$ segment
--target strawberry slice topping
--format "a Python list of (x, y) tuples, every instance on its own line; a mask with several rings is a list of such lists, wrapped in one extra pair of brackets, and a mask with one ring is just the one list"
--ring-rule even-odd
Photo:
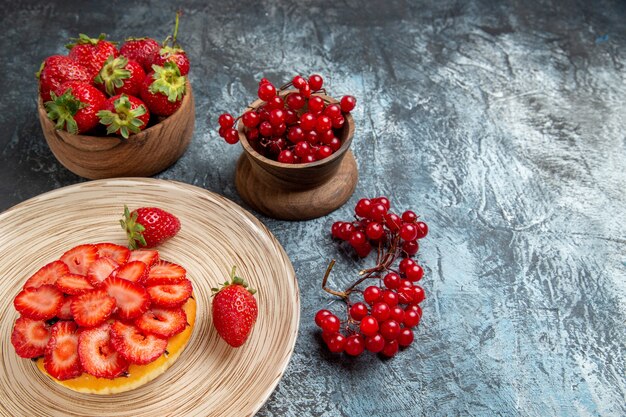
[(48, 320), (55, 317), (63, 301), (63, 295), (54, 285), (46, 284), (36, 288), (31, 287), (23, 290), (18, 294), (14, 300), (14, 305), (17, 311), (24, 316), (37, 320)]
[(98, 257), (98, 251), (95, 245), (87, 244), (83, 245), (80, 245), (73, 248), (63, 254), (60, 259), (62, 261), (68, 266), (70, 272), (79, 275), (86, 275), (91, 265)]
[(78, 352), (81, 365), (86, 372), (96, 377), (111, 379), (121, 376), (128, 368), (128, 363), (115, 349), (111, 343), (110, 330), (110, 324), (106, 323), (92, 329), (85, 330), (81, 332), (78, 340)]
[(45, 349), (44, 364), (45, 369), (50, 375), (59, 380), (64, 380), (74, 378), (80, 376), (83, 372), (78, 353), (78, 340), (77, 327), (75, 323), (70, 321), (60, 321), (53, 325), (49, 341)]
[(98, 251), (99, 257), (101, 258), (105, 257), (114, 260), (118, 264), (123, 264), (127, 262), (129, 258), (130, 254), (130, 250), (123, 246), (111, 243), (105, 242), (107, 243), (100, 243), (95, 245)]
[(75, 321), (79, 326), (86, 327), (93, 327), (101, 324), (111, 315), (115, 308), (116, 302), (114, 298), (108, 295), (106, 291), (102, 289), (88, 291), (75, 297), (71, 304), (71, 312)]
[(144, 262), (138, 261), (130, 261), (116, 269), (113, 274), (115, 276), (132, 282), (136, 282), (141, 283), (147, 278), (148, 274), (148, 268)]
[(62, 304), (57, 313), (57, 317), (61, 320), (73, 320), (73, 316), (71, 312), (71, 303), (74, 298), (73, 296), (69, 296), (65, 297)]
[(145, 334), (137, 327), (131, 324), (125, 324), (120, 321), (114, 321), (111, 326), (111, 340), (114, 347), (128, 362), (141, 365), (149, 363), (155, 360), (165, 352), (167, 345), (167, 340), (151, 334)]
[(146, 334), (150, 334), (164, 338), (169, 338), (183, 331), (188, 324), (186, 314), (182, 308), (169, 309), (151, 308), (135, 321), (135, 325)]
[(193, 290), (191, 282), (186, 278), (179, 282), (172, 284), (162, 284), (150, 286), (146, 288), (151, 298), (151, 305), (166, 308), (178, 307), (185, 303), (187, 299), (191, 296)]
[(155, 263), (159, 261), (159, 253), (155, 250), (140, 249), (131, 251), (130, 256), (127, 262), (136, 261), (140, 261), (150, 267)]
[(56, 260), (46, 265), (41, 268), (25, 282), (23, 289), (32, 287), (35, 288), (48, 284), (54, 285), (58, 278), (69, 273), (70, 272), (68, 266), (64, 262)]
[(92, 264), (87, 273), (87, 278), (92, 285), (96, 287), (100, 286), (103, 281), (110, 276), (113, 271), (119, 266), (114, 260), (104, 257), (106, 258), (100, 258), (94, 262)]
[(102, 287), (109, 295), (115, 299), (117, 307), (117, 314), (120, 319), (124, 320), (128, 320), (136, 318), (142, 315), (150, 307), (150, 297), (144, 287), (136, 283), (117, 277), (109, 277), (104, 282)]
[(47, 343), (50, 337), (50, 330), (44, 320), (36, 320), (26, 317), (21, 317), (16, 320), (11, 337), (11, 342), (14, 347), (17, 354), (23, 358), (35, 358), (44, 355)]
[(80, 294), (85, 292), (94, 288), (84, 275), (80, 275), (72, 274), (68, 274), (58, 278), (55, 285), (59, 290), (65, 294), (71, 295)]
[(159, 284), (168, 284), (180, 282), (186, 277), (186, 271), (182, 266), (166, 261), (159, 261), (152, 266), (145, 284), (148, 286)]

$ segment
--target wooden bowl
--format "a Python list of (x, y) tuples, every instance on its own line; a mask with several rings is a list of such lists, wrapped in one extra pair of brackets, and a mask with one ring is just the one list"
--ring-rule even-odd
[(188, 81), (187, 90), (180, 108), (175, 113), (156, 124), (136, 134), (130, 136), (127, 140), (112, 136), (100, 136), (78, 135), (55, 129), (54, 123), (48, 118), (41, 96), (38, 101), (39, 118), (45, 138), (51, 150), (60, 163), (69, 170), (78, 175), (90, 179), (99, 179), (115, 177), (141, 177), (154, 175), (170, 166), (181, 157), (191, 140), (195, 122), (195, 107), (191, 86)]
[[(354, 192), (358, 178), (358, 173), (354, 156), (349, 149), (355, 129), (353, 117), (347, 113), (339, 138), (342, 143), (341, 147), (329, 157), (322, 160), (304, 164), (286, 164), (269, 159), (253, 149), (246, 137), (243, 124), (240, 119), (238, 126), (240, 141), (244, 151), (238, 161), (236, 172), (236, 187), (243, 200), (256, 210), (270, 217), (287, 220), (302, 220), (320, 217), (333, 211), (344, 204)], [(338, 100), (324, 94), (316, 94), (329, 103), (338, 103)], [(265, 103), (259, 99), (251, 104), (248, 108), (255, 109)], [(286, 90), (279, 95), (284, 96), (298, 90)]]

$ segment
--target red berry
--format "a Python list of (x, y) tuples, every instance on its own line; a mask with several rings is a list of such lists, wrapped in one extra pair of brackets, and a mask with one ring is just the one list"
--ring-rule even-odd
[(272, 84), (268, 82), (269, 83), (264, 83), (260, 85), (259, 84), (258, 92), (258, 96), (261, 100), (265, 101), (269, 101), (270, 99), (276, 95), (276, 89)]
[(369, 239), (373, 240), (377, 240), (384, 236), (384, 228), (380, 223), (376, 222), (372, 222), (367, 225), (366, 230), (366, 234)]
[(367, 242), (365, 234), (359, 231), (355, 231), (352, 235), (349, 240), (349, 244), (355, 248), (361, 246)]
[(324, 332), (329, 333), (335, 333), (339, 331), (340, 327), (340, 321), (338, 317), (333, 314), (329, 314), (322, 318), (321, 323), (321, 327)]
[(357, 302), (350, 307), (350, 315), (353, 319), (357, 321), (361, 321), (368, 314), (368, 310), (367, 306), (363, 303), (361, 302)]
[(265, 137), (269, 137), (272, 136), (273, 128), (269, 121), (264, 121), (260, 123), (259, 127), (259, 131), (261, 135)]
[(302, 158), (303, 158), (308, 155), (311, 151), (311, 146), (308, 142), (304, 141), (297, 143), (294, 149), (296, 155), (297, 155)]
[(413, 292), (411, 287), (402, 287), (397, 290), (400, 305), (401, 304), (410, 304), (413, 300)]
[(298, 110), (302, 108), (306, 104), (306, 100), (305, 99), (301, 94), (297, 93), (292, 93), (288, 95), (286, 99), (286, 103), (288, 107), (294, 110)]
[(375, 335), (378, 331), (379, 327), (378, 322), (374, 317), (370, 316), (365, 316), (361, 321), (360, 326), (360, 330), (363, 335), (367, 336), (371, 336)]
[(378, 221), (382, 221), (387, 213), (387, 208), (381, 203), (376, 203), (372, 205), (369, 217), (373, 220)]
[(418, 230), (417, 239), (420, 239), (425, 237), (428, 233), (428, 227), (426, 223), (422, 222), (417, 222), (416, 225)]
[(383, 337), (387, 340), (395, 340), (401, 332), (401, 328), (398, 322), (394, 320), (387, 320), (380, 325), (380, 332)]
[(348, 96), (343, 96), (341, 100), (340, 101), (341, 110), (346, 113), (347, 113), (353, 110), (356, 104), (356, 99), (352, 96), (346, 95)]
[(392, 307), (396, 306), (399, 302), (399, 298), (397, 293), (392, 290), (385, 290), (384, 292), (383, 290), (381, 297), (382, 297), (382, 301), (389, 305), (391, 307)]
[(378, 333), (372, 336), (366, 337), (365, 342), (365, 348), (369, 351), (373, 353), (377, 353), (383, 350), (385, 343), (385, 339)]
[(386, 287), (390, 289), (395, 289), (399, 287), (400, 285), (401, 278), (398, 274), (394, 272), (390, 272), (384, 276), (383, 281)]
[(260, 133), (258, 129), (256, 128), (252, 128), (246, 132), (246, 137), (250, 143), (258, 140)]
[(349, 240), (352, 235), (354, 231), (354, 227), (351, 223), (347, 222), (348, 223), (344, 223), (340, 230), (339, 238), (343, 240)]
[(245, 126), (249, 128), (253, 128), (257, 126), (260, 122), (260, 118), (259, 114), (254, 111), (249, 111), (244, 113), (242, 117), (242, 121), (244, 125)]
[(402, 322), (403, 322), (405, 327), (410, 328), (412, 328), (418, 325), (421, 318), (421, 313), (419, 313), (414, 310), (409, 310), (407, 311), (403, 311), (403, 318)]
[(327, 316), (332, 314), (329, 310), (323, 309), (317, 312), (315, 316), (315, 322), (317, 326), (322, 327), (322, 319), (326, 317)]
[(328, 144), (335, 136), (334, 131), (331, 129), (330, 129), (326, 131), (322, 133), (321, 132), (320, 138), (321, 142), (325, 144)]
[(399, 265), (399, 270), (401, 273), (405, 273), (406, 270), (416, 264), (415, 261), (409, 258), (406, 258), (402, 260)]
[(422, 287), (418, 286), (414, 286), (413, 288), (412, 286), (413, 296), (413, 303), (418, 304), (422, 302), (425, 298), (425, 293)]
[(266, 84), (270, 83), (270, 81), (266, 78), (262, 78), (259, 83), (259, 85)]
[(239, 134), (237, 130), (232, 128), (227, 130), (226, 130), (225, 134), (224, 139), (228, 144), (236, 144), (239, 140)]
[(289, 126), (296, 124), (298, 121), (298, 117), (297, 113), (294, 110), (288, 109), (286, 110), (285, 111), (285, 123)]
[(389, 199), (383, 196), (375, 198), (371, 201), (374, 203), (380, 203), (384, 205), (388, 212), (389, 209), (390, 211), (390, 203)]
[(321, 115), (323, 116), (318, 117), (316, 123), (316, 131), (321, 134), (327, 131), (332, 128), (332, 123), (331, 119), (327, 116)]
[(293, 164), (295, 161), (293, 152), (289, 150), (282, 150), (279, 154), (277, 160), (279, 162), (289, 164)]
[(284, 110), (276, 108), (270, 111), (269, 120), (270, 124), (274, 127), (276, 127), (284, 123), (285, 119), (285, 114)]
[(312, 113), (317, 114), (321, 113), (324, 109), (325, 103), (323, 99), (321, 97), (317, 96), (312, 96), (308, 101), (308, 111)]
[(308, 131), (312, 130), (315, 128), (316, 124), (316, 119), (314, 115), (310, 113), (304, 113), (300, 118), (300, 126), (303, 130)]
[(309, 77), (308, 82), (308, 83), (310, 87), (313, 91), (316, 91), (321, 89), (323, 84), (323, 79), (320, 75), (314, 74)]
[(340, 129), (344, 126), (345, 122), (345, 120), (344, 116), (340, 115), (339, 116), (332, 118), (332, 127), (335, 129)]
[(382, 294), (382, 292), (380, 288), (375, 286), (368, 286), (363, 292), (363, 297), (365, 301), (366, 302), (371, 305), (378, 301), (380, 298)]
[(409, 210), (406, 210), (402, 215), (402, 220), (407, 223), (412, 223), (416, 222), (417, 218), (417, 216), (413, 211)]
[(340, 106), (337, 104), (329, 104), (324, 110), (323, 114), (333, 119), (334, 119), (340, 116), (342, 116)]
[(418, 231), (416, 226), (414, 224), (410, 223), (406, 223), (404, 224), (403, 224), (400, 230), (400, 237), (405, 241), (412, 241), (416, 239)]
[(316, 161), (318, 159), (316, 159), (314, 154), (311, 153), (303, 157), (301, 162), (304, 163), (311, 163)]
[(391, 307), (390, 318), (400, 323), (404, 322), (406, 315), (405, 310), (403, 310), (400, 306), (396, 306), (392, 308)]
[(336, 333), (329, 338), (327, 342), (327, 345), (330, 351), (334, 353), (341, 353), (344, 349), (346, 344), (346, 340), (347, 340), (342, 334), (338, 333)]
[(402, 250), (406, 253), (407, 256), (411, 256), (415, 255), (418, 251), (419, 250), (419, 246), (418, 241), (414, 240), (413, 241), (409, 241), (403, 242), (402, 246)]
[(386, 342), (381, 354), (387, 357), (392, 357), (397, 353), (399, 348), (398, 346), (398, 342), (396, 340), (392, 340)]
[(305, 84), (306, 86), (307, 82), (302, 76), (298, 75), (297, 75), (293, 78), (292, 82), (293, 86), (297, 89), (301, 89)]
[(303, 97), (308, 98), (312, 95), (311, 94), (312, 91), (308, 83), (305, 83), (302, 88), (299, 89), (299, 92)]
[(224, 113), (219, 116), (218, 121), (219, 125), (225, 129), (232, 128), (232, 127), (234, 123), (234, 117), (228, 113)]
[(304, 140), (304, 132), (301, 127), (297, 126), (293, 126), (288, 129), (287, 137), (291, 142), (296, 143), (300, 142), (300, 141)]
[(412, 263), (414, 264), (410, 266), (405, 268), (404, 273), (409, 281), (414, 282), (418, 281), (422, 279), (424, 273), (422, 267), (416, 263)]
[(358, 201), (355, 207), (355, 214), (360, 217), (365, 217), (365, 218), (369, 217), (371, 210), (372, 204), (370, 200), (365, 198), (363, 198)]
[(331, 232), (331, 236), (335, 238), (339, 238), (340, 233), (339, 231), (341, 227), (344, 223), (340, 221), (339, 221), (332, 223)]
[(372, 310), (372, 316), (379, 322), (383, 322), (390, 318), (391, 312), (391, 308), (386, 303), (382, 302), (378, 302), (373, 305)]
[(319, 147), (316, 153), (316, 156), (318, 160), (324, 159), (332, 155), (333, 151), (329, 146), (325, 145), (320, 147)]
[(342, 144), (340, 140), (336, 137), (334, 137), (328, 145), (329, 146), (333, 149), (334, 153), (335, 152), (340, 149)]
[(387, 213), (385, 216), (385, 224), (390, 231), (395, 232), (399, 230), (402, 225), (402, 221), (401, 219), (397, 214), (393, 213)]
[(305, 140), (311, 144), (314, 145), (318, 144), (319, 140), (319, 134), (314, 130), (310, 130), (312, 131), (307, 131), (305, 134)]
[(284, 110), (284, 101), (282, 98), (278, 96), (274, 96), (267, 102), (266, 107), (268, 110), (279, 109)]
[(402, 329), (397, 339), (398, 344), (402, 347), (406, 347), (410, 345), (414, 340), (414, 335), (411, 329), (407, 328), (403, 328), (405, 329)]
[(364, 352), (365, 344), (361, 336), (355, 334), (348, 337), (345, 344), (344, 351), (349, 355), (353, 356), (357, 356)]

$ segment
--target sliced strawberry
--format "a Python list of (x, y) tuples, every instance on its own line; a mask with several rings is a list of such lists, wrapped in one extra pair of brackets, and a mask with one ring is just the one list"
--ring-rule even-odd
[(171, 262), (163, 261), (159, 261), (152, 266), (145, 284), (147, 286), (159, 284), (169, 284), (179, 282), (186, 278), (186, 271), (183, 267)]
[(150, 334), (145, 334), (137, 327), (131, 324), (126, 324), (120, 321), (114, 321), (111, 326), (111, 342), (115, 348), (128, 362), (141, 365), (149, 363), (155, 360), (165, 352), (167, 345), (167, 340)]
[(87, 273), (87, 278), (92, 285), (97, 287), (107, 278), (111, 275), (111, 274), (119, 265), (113, 260), (109, 258), (100, 258), (94, 262), (93, 262)]
[(55, 317), (63, 302), (63, 295), (54, 285), (46, 284), (36, 288), (31, 287), (23, 290), (14, 298), (14, 306), (18, 312), (27, 317), (37, 320), (47, 320)]
[(150, 307), (150, 297), (144, 287), (136, 283), (117, 277), (108, 277), (103, 283), (102, 288), (112, 297), (116, 300), (117, 310), (118, 317), (123, 320), (128, 320), (136, 318), (142, 315)]
[(146, 289), (150, 295), (151, 301), (151, 305), (166, 308), (178, 307), (185, 303), (192, 293), (193, 288), (191, 282), (186, 278), (179, 282), (172, 284), (159, 284), (147, 287)]
[(106, 323), (91, 329), (85, 330), (80, 333), (78, 344), (78, 351), (80, 362), (85, 372), (97, 377), (111, 379), (121, 376), (128, 368), (128, 363), (115, 349), (111, 343), (110, 330), (110, 324)]
[(72, 274), (68, 274), (58, 278), (55, 285), (59, 290), (65, 294), (71, 295), (80, 294), (85, 292), (89, 290), (93, 290), (94, 288), (90, 283), (85, 276), (81, 275)]
[(114, 271), (113, 275), (120, 278), (133, 282), (143, 282), (147, 278), (148, 274), (148, 268), (144, 262), (138, 261), (132, 261), (120, 266)]
[(131, 251), (130, 256), (127, 262), (136, 261), (140, 261), (144, 263), (149, 267), (150, 267), (155, 263), (159, 261), (159, 254), (157, 250), (138, 249)]
[(32, 287), (35, 288), (48, 284), (54, 285), (58, 278), (69, 273), (69, 268), (64, 262), (56, 260), (46, 265), (41, 268), (27, 280), (23, 287), (24, 289)]
[(98, 257), (98, 251), (95, 245), (87, 244), (83, 245), (80, 245), (73, 248), (63, 254), (60, 259), (62, 261), (67, 265), (71, 273), (82, 275), (86, 275), (90, 266)]
[(14, 347), (17, 354), (23, 358), (35, 358), (44, 355), (47, 343), (50, 337), (50, 330), (44, 320), (36, 320), (26, 317), (21, 317), (16, 320), (11, 337), (11, 342)]
[(135, 321), (135, 325), (146, 334), (152, 334), (159, 337), (168, 338), (177, 334), (183, 331), (187, 325), (187, 319), (186, 314), (182, 308), (168, 309), (151, 308)]
[(111, 315), (115, 308), (116, 302), (114, 298), (109, 296), (105, 290), (101, 289), (97, 289), (86, 292), (80, 295), (75, 296), (71, 304), (71, 312), (74, 319), (79, 326), (86, 327), (93, 327), (101, 324)]
[(70, 296), (66, 296), (64, 299), (62, 304), (57, 313), (57, 318), (61, 319), (62, 320), (73, 320), (73, 316), (71, 312), (71, 304), (72, 300), (76, 297)]
[(46, 370), (50, 375), (59, 380), (64, 380), (74, 378), (80, 376), (83, 372), (78, 353), (78, 341), (77, 326), (74, 322), (68, 321), (60, 321), (52, 326), (50, 338), (45, 350), (44, 362), (44, 366)]
[(118, 264), (123, 264), (127, 262), (129, 258), (130, 254), (130, 250), (123, 246), (111, 243), (100, 243), (95, 245), (98, 251), (99, 257), (104, 257), (109, 258), (113, 260)]

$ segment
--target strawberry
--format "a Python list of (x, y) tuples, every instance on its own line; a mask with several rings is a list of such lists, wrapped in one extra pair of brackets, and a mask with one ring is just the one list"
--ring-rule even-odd
[(121, 265), (127, 262), (130, 255), (130, 250), (123, 246), (111, 243), (106, 242), (104, 243), (99, 243), (95, 245), (97, 249), (99, 258), (105, 257), (114, 260), (116, 263)]
[(165, 352), (167, 345), (167, 340), (150, 334), (145, 334), (137, 327), (131, 324), (125, 324), (120, 321), (114, 321), (111, 326), (111, 341), (114, 347), (128, 362), (141, 365), (149, 363), (155, 360)]
[(50, 92), (54, 91), (62, 84), (68, 81), (81, 81), (89, 83), (91, 80), (87, 68), (66, 56), (58, 55), (54, 55), (45, 59), (42, 63), (39, 71), (36, 75), (39, 80), (39, 91), (43, 101), (46, 102), (51, 100)]
[(219, 335), (230, 345), (234, 347), (239, 347), (246, 341), (256, 321), (258, 310), (256, 299), (253, 296), (256, 291), (252, 289), (247, 288), (248, 284), (242, 279), (235, 275), (235, 267), (233, 267), (231, 274), (231, 281), (226, 281), (220, 289), (216, 288), (211, 288), (214, 296), (212, 307), (212, 311), (213, 323)]
[(44, 366), (47, 372), (53, 377), (59, 380), (66, 380), (80, 376), (83, 372), (78, 353), (78, 340), (77, 327), (74, 322), (66, 321), (60, 321), (52, 326), (50, 338), (45, 350), (44, 362)]
[(161, 284), (172, 284), (182, 282), (186, 277), (186, 271), (182, 266), (166, 261), (159, 261), (152, 266), (149, 272), (148, 277), (145, 282), (146, 287)]
[(27, 280), (23, 287), (24, 289), (32, 287), (36, 288), (46, 284), (54, 285), (58, 278), (62, 276), (70, 273), (68, 266), (63, 262), (58, 260), (47, 264), (41, 268)]
[(88, 132), (98, 125), (99, 121), (97, 114), (106, 100), (106, 96), (96, 88), (87, 82), (79, 81), (69, 81), (60, 85), (55, 91), (50, 93), (51, 101), (44, 102), (47, 113), (49, 119), (56, 122), (55, 127), (59, 130), (65, 130), (73, 134), (82, 134)]
[(148, 274), (148, 267), (143, 262), (139, 261), (131, 261), (123, 265), (122, 265), (114, 271), (112, 275), (119, 278), (133, 282), (142, 283), (147, 278)]
[(57, 280), (55, 284), (58, 289), (65, 294), (72, 295), (81, 294), (94, 288), (85, 276), (81, 275), (72, 274), (68, 274), (61, 277)]
[(167, 338), (171, 337), (183, 331), (187, 325), (187, 319), (186, 314), (182, 308), (167, 309), (153, 308), (146, 312), (135, 321), (135, 325), (142, 331), (147, 334), (151, 334), (158, 337)]
[(48, 320), (55, 317), (63, 302), (63, 294), (53, 285), (48, 284), (35, 288), (27, 288), (21, 291), (14, 299), (14, 305), (17, 311), (21, 314), (32, 319), (39, 320)]
[(115, 261), (110, 258), (100, 258), (91, 264), (91, 265), (87, 273), (87, 278), (92, 285), (97, 287), (101, 285), (102, 282), (109, 277), (114, 270), (119, 266)]
[(110, 326), (107, 322), (97, 327), (82, 331), (79, 336), (78, 345), (78, 352), (81, 365), (86, 372), (96, 377), (111, 379), (121, 376), (128, 370), (128, 362), (116, 351), (111, 342)]
[(158, 251), (154, 250), (147, 250), (139, 249), (132, 251), (128, 260), (129, 264), (132, 261), (141, 261), (149, 267), (151, 267), (155, 262), (159, 261), (159, 255)]
[(23, 358), (35, 358), (44, 355), (46, 346), (50, 337), (50, 331), (48, 325), (42, 320), (36, 320), (26, 317), (21, 317), (16, 320), (11, 337), (11, 342), (14, 347), (17, 354)]
[(103, 104), (102, 109), (97, 114), (101, 123), (107, 127), (107, 134), (113, 134), (121, 136), (127, 140), (131, 134), (135, 134), (146, 128), (150, 118), (150, 114), (145, 104), (138, 98), (122, 94), (110, 98)]
[(109, 56), (100, 70), (98, 74), (94, 79), (95, 86), (110, 96), (125, 94), (137, 96), (142, 82), (146, 75), (141, 65), (137, 62), (122, 56), (116, 58)]
[(151, 113), (160, 116), (168, 116), (174, 113), (181, 106), (183, 97), (186, 93), (186, 77), (181, 75), (180, 71), (177, 65), (173, 62), (168, 61), (163, 66), (153, 65), (152, 70), (145, 78), (140, 89), (140, 97), (148, 107)]
[(120, 49), (120, 54), (131, 60), (137, 61), (143, 68), (147, 72), (151, 71), (151, 66), (155, 56), (160, 51), (160, 46), (156, 40), (147, 37), (143, 38), (128, 38)]
[(151, 301), (151, 305), (161, 307), (170, 308), (182, 306), (192, 294), (192, 283), (186, 278), (179, 282), (172, 284), (157, 284), (146, 288), (150, 296)]
[(86, 292), (76, 296), (71, 303), (71, 312), (75, 321), (79, 326), (86, 327), (93, 327), (102, 324), (111, 315), (115, 308), (116, 304), (116, 300), (112, 297), (103, 289), (99, 289)]
[(72, 39), (74, 42), (65, 46), (70, 50), (68, 55), (71, 59), (87, 68), (91, 80), (96, 77), (104, 63), (110, 56), (117, 57), (119, 52), (113, 43), (105, 40), (106, 35), (102, 34), (97, 38), (90, 38), (84, 34), (79, 34), (78, 38)]
[(177, 234), (180, 229), (180, 222), (177, 217), (161, 209), (153, 207), (145, 207), (134, 210), (131, 213), (126, 205), (124, 211), (124, 217), (120, 222), (121, 226), (126, 232), (128, 239), (129, 245), (132, 249), (136, 249), (140, 246), (150, 248), (158, 245)]
[(150, 307), (150, 297), (144, 287), (136, 283), (117, 277), (109, 277), (103, 283), (102, 288), (112, 297), (116, 300), (117, 310), (117, 316), (123, 320), (128, 320), (136, 318), (142, 315)]
[(177, 42), (177, 35), (179, 24), (180, 13), (176, 13), (174, 30), (172, 36), (168, 36), (165, 41), (163, 48), (159, 49), (158, 53), (154, 55), (152, 63), (159, 66), (163, 66), (167, 62), (172, 62), (176, 64), (180, 70), (180, 74), (184, 76), (188, 74), (190, 66), (189, 61), (185, 52)]
[(90, 266), (98, 257), (98, 251), (95, 245), (87, 244), (85, 245), (80, 245), (73, 248), (63, 254), (60, 259), (62, 261), (69, 267), (69, 272), (80, 275), (86, 275)]
[(57, 313), (57, 317), (61, 320), (73, 320), (73, 316), (71, 312), (71, 306), (72, 300), (75, 298), (72, 296), (66, 296), (63, 301)]

